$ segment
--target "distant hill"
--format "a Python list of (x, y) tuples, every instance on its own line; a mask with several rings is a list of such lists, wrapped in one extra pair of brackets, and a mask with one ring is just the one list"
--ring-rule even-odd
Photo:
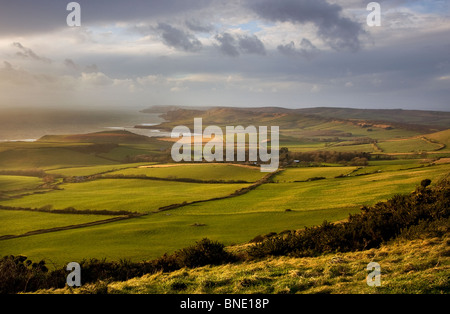
[[(223, 123), (237, 122), (241, 123), (248, 122), (266, 122), (281, 123), (280, 126), (287, 126), (288, 122), (301, 121), (306, 118), (316, 122), (333, 121), (360, 123), (366, 121), (379, 124), (392, 124), (396, 127), (424, 132), (434, 132), (444, 130), (450, 128), (450, 112), (392, 109), (360, 109), (324, 107), (318, 108), (291, 109), (279, 107), (265, 107), (249, 108), (227, 107), (188, 107), (166, 106), (158, 106), (142, 111), (150, 113), (159, 111), (168, 122), (160, 126), (169, 128), (173, 126), (175, 121), (178, 123), (184, 121), (188, 122), (195, 117), (203, 117), (204, 122), (215, 122), (219, 125)], [(298, 127), (302, 123), (289, 123), (293, 127)]]
[(62, 142), (79, 143), (113, 143), (117, 144), (124, 143), (148, 143), (154, 141), (150, 138), (142, 135), (138, 135), (124, 130), (116, 130), (114, 131), (108, 131), (93, 133), (84, 134), (68, 135), (47, 135), (40, 138), (37, 142), (49, 142), (58, 143)]
[(419, 125), (431, 127), (438, 127), (442, 129), (450, 128), (450, 112), (449, 112), (414, 110), (392, 109), (361, 109), (339, 108), (330, 108), (325, 107), (321, 108), (317, 108), (295, 109), (295, 112), (305, 114), (331, 118), (349, 119), (360, 120), (380, 121), (412, 125)]
[(332, 121), (334, 119), (317, 116), (297, 113), (288, 109), (262, 108), (245, 108), (223, 107), (216, 107), (214, 108), (205, 110), (191, 109), (177, 109), (171, 110), (160, 116), (167, 121), (159, 125), (146, 127), (138, 126), (140, 128), (145, 128), (171, 130), (174, 126), (182, 125), (193, 127), (194, 118), (203, 118), (203, 125), (215, 125), (219, 126), (236, 125), (241, 125), (245, 126), (252, 125), (263, 125), (268, 126), (275, 125), (281, 128), (302, 128)]
[(155, 105), (140, 111), (141, 113), (158, 114), (163, 114), (168, 112), (171, 111), (179, 109), (186, 109), (203, 110), (207, 110), (213, 108), (211, 107), (195, 107), (183, 106), (163, 105)]

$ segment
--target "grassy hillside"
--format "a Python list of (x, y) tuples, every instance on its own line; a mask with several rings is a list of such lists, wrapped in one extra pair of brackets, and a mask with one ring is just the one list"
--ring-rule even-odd
[(425, 138), (430, 139), (442, 144), (446, 145), (445, 149), (448, 150), (450, 149), (450, 129), (431, 134), (428, 134), (424, 136)]
[(36, 168), (47, 169), (53, 169), (57, 168), (92, 165), (99, 165), (112, 164), (116, 162), (97, 157), (94, 155), (77, 152), (71, 149), (64, 147), (50, 147), (46, 148), (23, 148), (8, 150), (0, 152), (0, 169), (15, 169), (19, 170)]
[(50, 142), (54, 143), (61, 142), (65, 143), (69, 142), (76, 143), (125, 143), (129, 144), (138, 143), (150, 143), (155, 141), (148, 137), (141, 135), (136, 134), (126, 131), (115, 130), (113, 131), (105, 131), (101, 132), (84, 134), (68, 135), (46, 135), (42, 137), (37, 141), (42, 142)]
[[(450, 264), (448, 247), (450, 239), (446, 237), (411, 241), (399, 240), (376, 249), (353, 253), (329, 254), (318, 257), (295, 258), (289, 257), (270, 258), (258, 261), (218, 266), (209, 266), (193, 269), (183, 269), (172, 272), (151, 274), (121, 282), (88, 285), (74, 293), (89, 293), (101, 290), (108, 293), (131, 294), (291, 294), (314, 294), (318, 293), (333, 294), (411, 294), (448, 293), (449, 281), (448, 277)], [(366, 283), (367, 272), (365, 267), (374, 260), (381, 265), (381, 287), (369, 287)], [(46, 293), (73, 293), (68, 289), (46, 291)]]
[(413, 125), (415, 124), (427, 126), (432, 126), (446, 128), (450, 128), (450, 112), (442, 112), (418, 110), (386, 109), (362, 109), (340, 108), (308, 108), (306, 109), (298, 109), (295, 111), (305, 114), (315, 115), (325, 117), (331, 117), (345, 119), (367, 120), (376, 121), (386, 121), (398, 123), (403, 123)]
[(40, 185), (42, 183), (41, 179), (33, 177), (21, 176), (12, 176), (0, 175), (0, 191), (6, 192), (18, 190), (22, 190), (33, 189)]
[(443, 147), (437, 143), (433, 143), (426, 140), (422, 138), (414, 138), (412, 139), (392, 141), (387, 141), (379, 143), (378, 145), (382, 150), (383, 152), (390, 153), (417, 153), (430, 151), (434, 151), (438, 150)]

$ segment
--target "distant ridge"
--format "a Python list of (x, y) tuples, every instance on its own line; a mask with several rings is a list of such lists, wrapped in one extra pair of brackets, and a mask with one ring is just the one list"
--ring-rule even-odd
[(294, 111), (300, 113), (316, 115), (324, 117), (362, 120), (381, 121), (420, 125), (434, 127), (450, 128), (450, 112), (437, 111), (419, 110), (389, 109), (365, 109), (343, 108), (320, 107), (316, 108), (293, 109)]
[[(332, 120), (349, 121), (355, 123), (367, 121), (382, 124), (391, 124), (397, 127), (407, 129), (420, 130), (426, 132), (434, 132), (450, 128), (450, 112), (415, 110), (391, 109), (364, 109), (342, 108), (325, 107), (292, 109), (280, 107), (204, 107), (168, 106), (155, 106), (141, 112), (154, 113), (158, 111), (162, 113), (162, 117), (168, 121), (175, 122), (188, 122), (195, 117), (202, 117), (209, 122), (244, 122), (267, 121), (275, 123), (283, 117), (282, 122), (285, 123), (289, 120), (293, 122), (296, 118), (300, 120), (307, 118), (314, 120)], [(169, 122), (161, 126), (173, 127), (173, 123)]]
[(46, 135), (40, 138), (38, 142), (62, 142), (85, 143), (113, 143), (117, 144), (122, 143), (147, 143), (152, 141), (152, 139), (148, 137), (141, 135), (135, 134), (125, 130), (116, 130), (112, 131), (105, 131), (101, 132), (84, 134), (66, 135)]

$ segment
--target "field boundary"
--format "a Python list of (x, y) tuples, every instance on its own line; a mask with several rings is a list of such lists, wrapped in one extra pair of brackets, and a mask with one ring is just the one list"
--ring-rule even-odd
[(94, 226), (115, 222), (134, 218), (139, 217), (146, 215), (147, 214), (143, 214), (138, 216), (138, 215), (122, 217), (116, 217), (104, 220), (86, 223), (75, 225), (71, 225), (62, 227), (58, 227), (46, 229), (42, 229), (30, 231), (26, 233), (18, 235), (8, 235), (0, 236), (0, 241), (19, 238), (48, 233), (76, 229)]
[[(63, 231), (88, 227), (111, 223), (130, 219), (150, 215), (145, 213), (141, 214), (133, 213), (126, 216), (116, 217), (108, 219), (92, 222), (74, 225), (44, 229), (30, 231), (26, 233), (18, 235), (8, 235), (0, 236), (0, 241), (25, 237), (54, 232)], [(240, 189), (226, 196), (205, 200), (201, 200), (190, 202), (184, 202), (180, 204), (174, 204), (158, 208), (156, 211), (151, 212), (153, 214), (178, 208), (189, 205), (235, 197), (243, 195), (268, 182), (276, 175), (283, 171), (285, 169), (280, 169), (275, 172), (271, 173), (249, 186)], [(19, 208), (13, 208), (0, 206), (0, 209), (5, 210), (17, 210), (39, 212), (58, 213), (56, 210), (39, 210)], [(73, 212), (67, 212), (67, 214), (88, 214), (81, 211), (75, 211)], [(89, 211), (89, 214), (96, 214), (95, 211)], [(65, 214), (60, 211), (59, 214)]]
[(278, 169), (276, 172), (270, 173), (261, 179), (257, 181), (251, 185), (237, 190), (231, 194), (225, 196), (204, 200), (200, 200), (189, 202), (184, 202), (180, 204), (174, 204), (166, 206), (161, 207), (157, 210), (152, 213), (157, 213), (178, 208), (189, 205), (207, 202), (226, 199), (243, 195), (255, 189), (260, 186), (269, 182), (275, 176), (285, 169)]

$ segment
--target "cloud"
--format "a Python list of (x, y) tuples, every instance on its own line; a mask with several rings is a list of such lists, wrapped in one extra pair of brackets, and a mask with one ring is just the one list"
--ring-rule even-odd
[[(145, 0), (147, 1), (137, 0), (120, 1), (114, 0), (77, 0), (81, 7), (81, 22), (82, 26), (90, 25), (108, 22), (116, 23), (123, 22), (138, 22), (154, 20), (156, 18), (166, 18), (186, 13), (208, 7), (215, 2), (212, 0), (197, 0), (193, 1), (179, 0)], [(2, 5), (0, 12), (0, 36), (9, 35), (23, 35), (50, 32), (67, 27), (66, 18), (70, 12), (67, 9), (67, 4), (71, 1), (51, 0), (41, 0), (37, 1), (23, 0), (14, 0)]]
[(346, 17), (342, 16), (342, 7), (336, 4), (331, 4), (323, 0), (287, 0), (281, 1), (263, 0), (251, 1), (247, 4), (249, 8), (261, 17), (272, 22), (290, 22), (296, 24), (302, 24), (311, 23), (316, 26), (318, 36), (331, 47), (336, 50), (342, 50), (357, 51), (360, 47), (360, 42), (359, 37), (363, 32), (361, 24), (355, 22)]
[(15, 53), (18, 56), (25, 59), (29, 59), (46, 63), (51, 63), (51, 60), (47, 58), (38, 56), (34, 51), (28, 48), (24, 47), (21, 43), (17, 42), (13, 43), (13, 46), (19, 49), (19, 51)]
[(195, 36), (184, 31), (173, 27), (165, 23), (158, 23), (157, 30), (161, 32), (161, 34), (163, 41), (166, 45), (177, 49), (181, 49), (185, 51), (193, 52), (198, 51), (202, 48), (202, 44)]
[(89, 73), (95, 73), (100, 72), (98, 66), (95, 64), (93, 64), (85, 66), (81, 66), (71, 59), (66, 58), (63, 63), (66, 67), (72, 70), (80, 72)]
[(196, 20), (191, 20), (193, 19), (185, 21), (185, 25), (192, 31), (202, 33), (208, 33), (214, 30), (214, 26), (213, 26), (209, 24), (205, 24)]
[(225, 55), (232, 57), (238, 57), (240, 54), (237, 47), (237, 43), (236, 39), (230, 34), (228, 33), (224, 33), (220, 35), (216, 35), (215, 38), (219, 43), (218, 47), (220, 52), (221, 52)]
[(279, 45), (277, 48), (282, 54), (290, 56), (300, 56), (310, 60), (317, 56), (320, 51), (320, 50), (307, 39), (303, 38), (300, 44), (300, 49), (297, 49), (294, 42), (292, 40), (289, 44), (283, 45)]
[(73, 70), (77, 70), (77, 71), (79, 70), (79, 66), (71, 59), (65, 59), (64, 61), (64, 65), (69, 68)]
[(243, 35), (245, 36), (240, 36), (238, 41), (239, 47), (239, 48), (243, 53), (254, 54), (262, 55), (266, 55), (266, 50), (264, 45), (262, 41), (255, 35)]
[(264, 45), (262, 41), (255, 35), (233, 35), (229, 33), (224, 33), (215, 36), (215, 39), (219, 42), (218, 49), (225, 55), (232, 57), (238, 57), (241, 53), (246, 54), (266, 55), (266, 50)]

